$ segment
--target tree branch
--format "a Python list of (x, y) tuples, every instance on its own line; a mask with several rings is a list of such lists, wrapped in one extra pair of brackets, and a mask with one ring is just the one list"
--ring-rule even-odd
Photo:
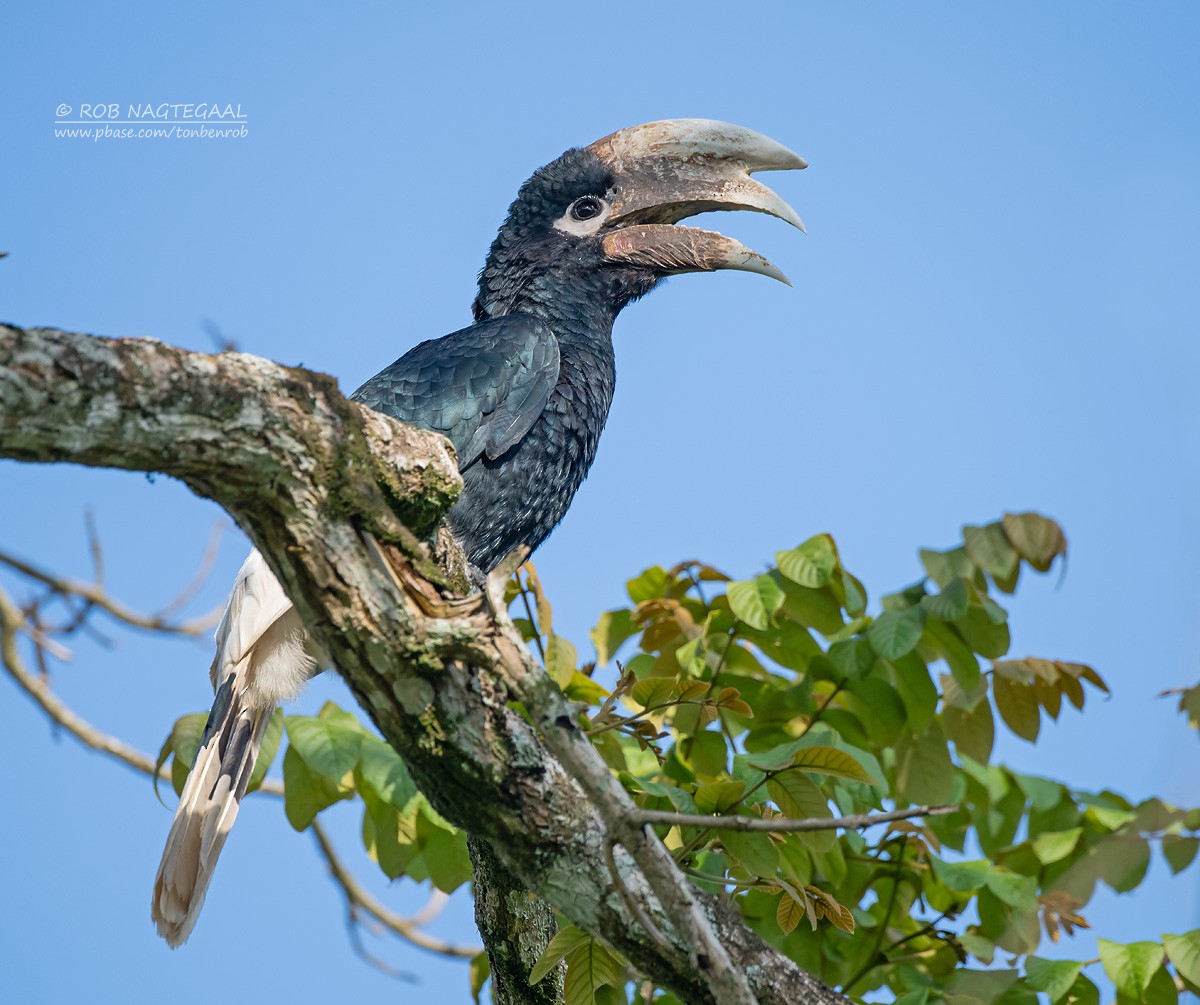
[[(224, 506), (262, 552), (301, 616), (388, 742), (404, 757), (417, 784), (442, 816), (489, 843), (507, 869), (569, 919), (614, 947), (640, 971), (690, 1003), (758, 1002), (762, 1005), (845, 1001), (750, 931), (732, 908), (690, 886), (656, 837), (629, 813), (636, 808), (578, 728), (571, 708), (513, 635), (481, 605), (456, 604), (444, 589), (467, 585), (461, 551), (436, 526), (461, 486), (448, 441), (347, 402), (330, 378), (239, 354), (204, 356), (149, 341), (101, 339), (55, 331), (0, 327), (0, 456), (164, 472)], [(659, 900), (652, 913), (670, 948), (654, 943), (629, 914), (607, 871), (605, 846), (617, 840), (634, 858), (624, 883), (634, 895)], [(510, 686), (538, 724), (538, 732), (508, 707)], [(391, 576), (375, 562), (368, 538), (380, 540), (391, 559)], [(447, 615), (436, 615), (438, 594), (447, 599)]]
[(559, 966), (536, 984), (530, 984), (528, 978), (534, 964), (558, 928), (555, 916), (544, 900), (529, 891), (506, 868), (489, 844), (477, 838), (469, 838), (468, 845), (474, 867), (475, 918), (487, 949), (491, 972), (493, 995), (497, 1005), (555, 1005), (562, 1000), (564, 967)]
[(118, 621), (128, 626), (156, 633), (196, 636), (208, 631), (218, 622), (221, 612), (220, 608), (201, 617), (182, 622), (171, 621), (170, 613), (195, 587), (190, 583), (177, 599), (157, 614), (145, 614), (134, 610), (109, 595), (100, 582), (90, 583), (54, 575), (5, 551), (0, 550), (0, 565), (7, 566), (16, 572), (45, 586), (55, 595), (79, 597), (87, 606), (101, 609)]
[(700, 814), (685, 814), (635, 808), (634, 817), (644, 824), (695, 827), (746, 832), (808, 832), (835, 829), (863, 829), (877, 824), (922, 816), (936, 816), (953, 812), (957, 806), (922, 806), (873, 814), (860, 814), (836, 818), (795, 819), (780, 817), (769, 818), (742, 816), (716, 816)]

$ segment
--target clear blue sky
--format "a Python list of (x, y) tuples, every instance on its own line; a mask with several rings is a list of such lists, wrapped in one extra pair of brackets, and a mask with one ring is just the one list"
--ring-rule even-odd
[[(186, 11), (174, 5), (9, 4), (0, 16), (4, 61), (0, 319), (211, 348), (201, 324), (211, 318), (246, 351), (331, 372), (349, 390), (417, 342), (463, 326), (484, 252), (517, 186), (539, 164), (619, 127), (674, 115), (727, 119), (768, 132), (811, 159), (809, 171), (776, 181), (810, 226), (807, 238), (768, 218), (724, 217), (720, 224), (783, 267), (795, 289), (743, 274), (681, 277), (628, 311), (617, 324), (618, 392), (597, 462), (569, 516), (537, 557), (562, 631), (578, 640), (641, 565), (698, 556), (744, 576), (811, 533), (830, 530), (874, 595), (917, 578), (916, 547), (953, 544), (960, 524), (1032, 507), (1064, 523), (1073, 549), (1066, 581), (1027, 580), (1013, 606), (1015, 652), (1090, 661), (1110, 680), (1115, 698), (1063, 719), (1036, 748), (1006, 737), (998, 756), (1020, 769), (1200, 806), (1197, 738), (1156, 692), (1200, 677), (1197, 425), (1200, 317), (1200, 9), (1191, 3), (411, 5), (278, 5), (272, 10), (216, 1)], [(0, 683), (0, 748), (5, 778), (0, 927), (6, 998), (22, 1002), (211, 1002), (214, 986), (241, 1002), (261, 997), (466, 1001), (464, 970), (397, 946), (380, 951), (424, 981), (419, 991), (396, 987), (351, 955), (340, 906), (307, 838), (293, 834), (275, 802), (251, 799), (229, 844), (197, 934), (174, 954), (152, 934), (149, 889), (169, 819), (143, 779), (61, 740), (14, 687)], [(152, 608), (187, 578), (220, 511), (164, 478), (0, 463), (0, 543), (66, 572), (87, 573), (81, 512), (91, 505), (108, 546), (110, 586), (122, 597)], [(64, 696), (98, 724), (152, 751), (178, 714), (208, 706), (207, 653), (201, 646), (126, 639), (114, 653), (87, 648), (55, 679)], [(57, 105), (233, 101), (250, 119), (245, 139), (80, 142), (52, 136)], [(1200, 926), (1197, 872), (1167, 883), (1156, 860), (1151, 884), (1134, 898), (1103, 897), (1086, 912), (1101, 932), (1122, 941)], [(232, 531), (201, 607), (217, 603), (245, 550)], [(438, 931), (469, 938), (469, 906), (459, 897)], [(334, 814), (342, 844), (352, 849), (357, 820)], [(330, 679), (302, 707), (348, 694)], [(400, 885), (384, 895), (401, 908), (421, 897)], [(1086, 937), (1064, 951), (1085, 959), (1094, 949)]]

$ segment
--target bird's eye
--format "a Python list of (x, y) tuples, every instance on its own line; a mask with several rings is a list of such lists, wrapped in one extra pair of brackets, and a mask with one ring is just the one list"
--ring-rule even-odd
[(574, 202), (570, 208), (570, 217), (577, 221), (587, 221), (593, 219), (603, 211), (604, 205), (602, 200), (596, 196), (583, 196)]

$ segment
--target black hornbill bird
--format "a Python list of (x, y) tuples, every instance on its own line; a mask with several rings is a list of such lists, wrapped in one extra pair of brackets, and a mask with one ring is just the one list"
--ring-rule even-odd
[[(680, 118), (623, 129), (580, 149), (569, 150), (524, 183), (488, 253), (473, 306), (474, 325), (415, 347), (360, 388), (351, 397), (392, 417), (445, 434), (455, 447), (465, 487), (446, 519), (471, 563), (484, 574), (521, 544), (533, 551), (562, 519), (592, 462), (613, 395), (615, 379), (612, 327), (618, 312), (672, 274), (737, 268), (788, 281), (771, 263), (738, 242), (715, 232), (676, 226), (681, 220), (710, 210), (750, 210), (767, 213), (804, 229), (799, 217), (780, 197), (750, 176), (753, 172), (804, 168), (806, 161), (768, 137), (733, 124)], [(173, 948), (185, 942), (201, 909), (211, 874), (250, 778), (267, 721), (277, 702), (292, 700), (321, 665), (323, 658), (259, 553), (253, 550), (239, 574), (216, 636), (216, 654), (210, 672), (216, 696), (166, 844), (153, 891), (152, 914), (159, 932)]]

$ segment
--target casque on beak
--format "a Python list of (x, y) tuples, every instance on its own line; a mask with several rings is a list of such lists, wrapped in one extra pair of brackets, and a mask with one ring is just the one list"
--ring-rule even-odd
[(622, 129), (590, 145), (589, 149), (612, 168), (615, 178), (614, 206), (607, 222), (611, 229), (603, 241), (604, 254), (611, 260), (652, 267), (670, 273), (732, 269), (756, 272), (791, 284), (774, 265), (739, 242), (713, 231), (674, 226), (681, 220), (713, 210), (751, 210), (778, 217), (804, 231), (804, 224), (794, 210), (773, 191), (750, 176), (756, 171), (804, 169), (808, 163), (792, 151), (764, 135), (730, 123), (701, 119), (672, 119)]

